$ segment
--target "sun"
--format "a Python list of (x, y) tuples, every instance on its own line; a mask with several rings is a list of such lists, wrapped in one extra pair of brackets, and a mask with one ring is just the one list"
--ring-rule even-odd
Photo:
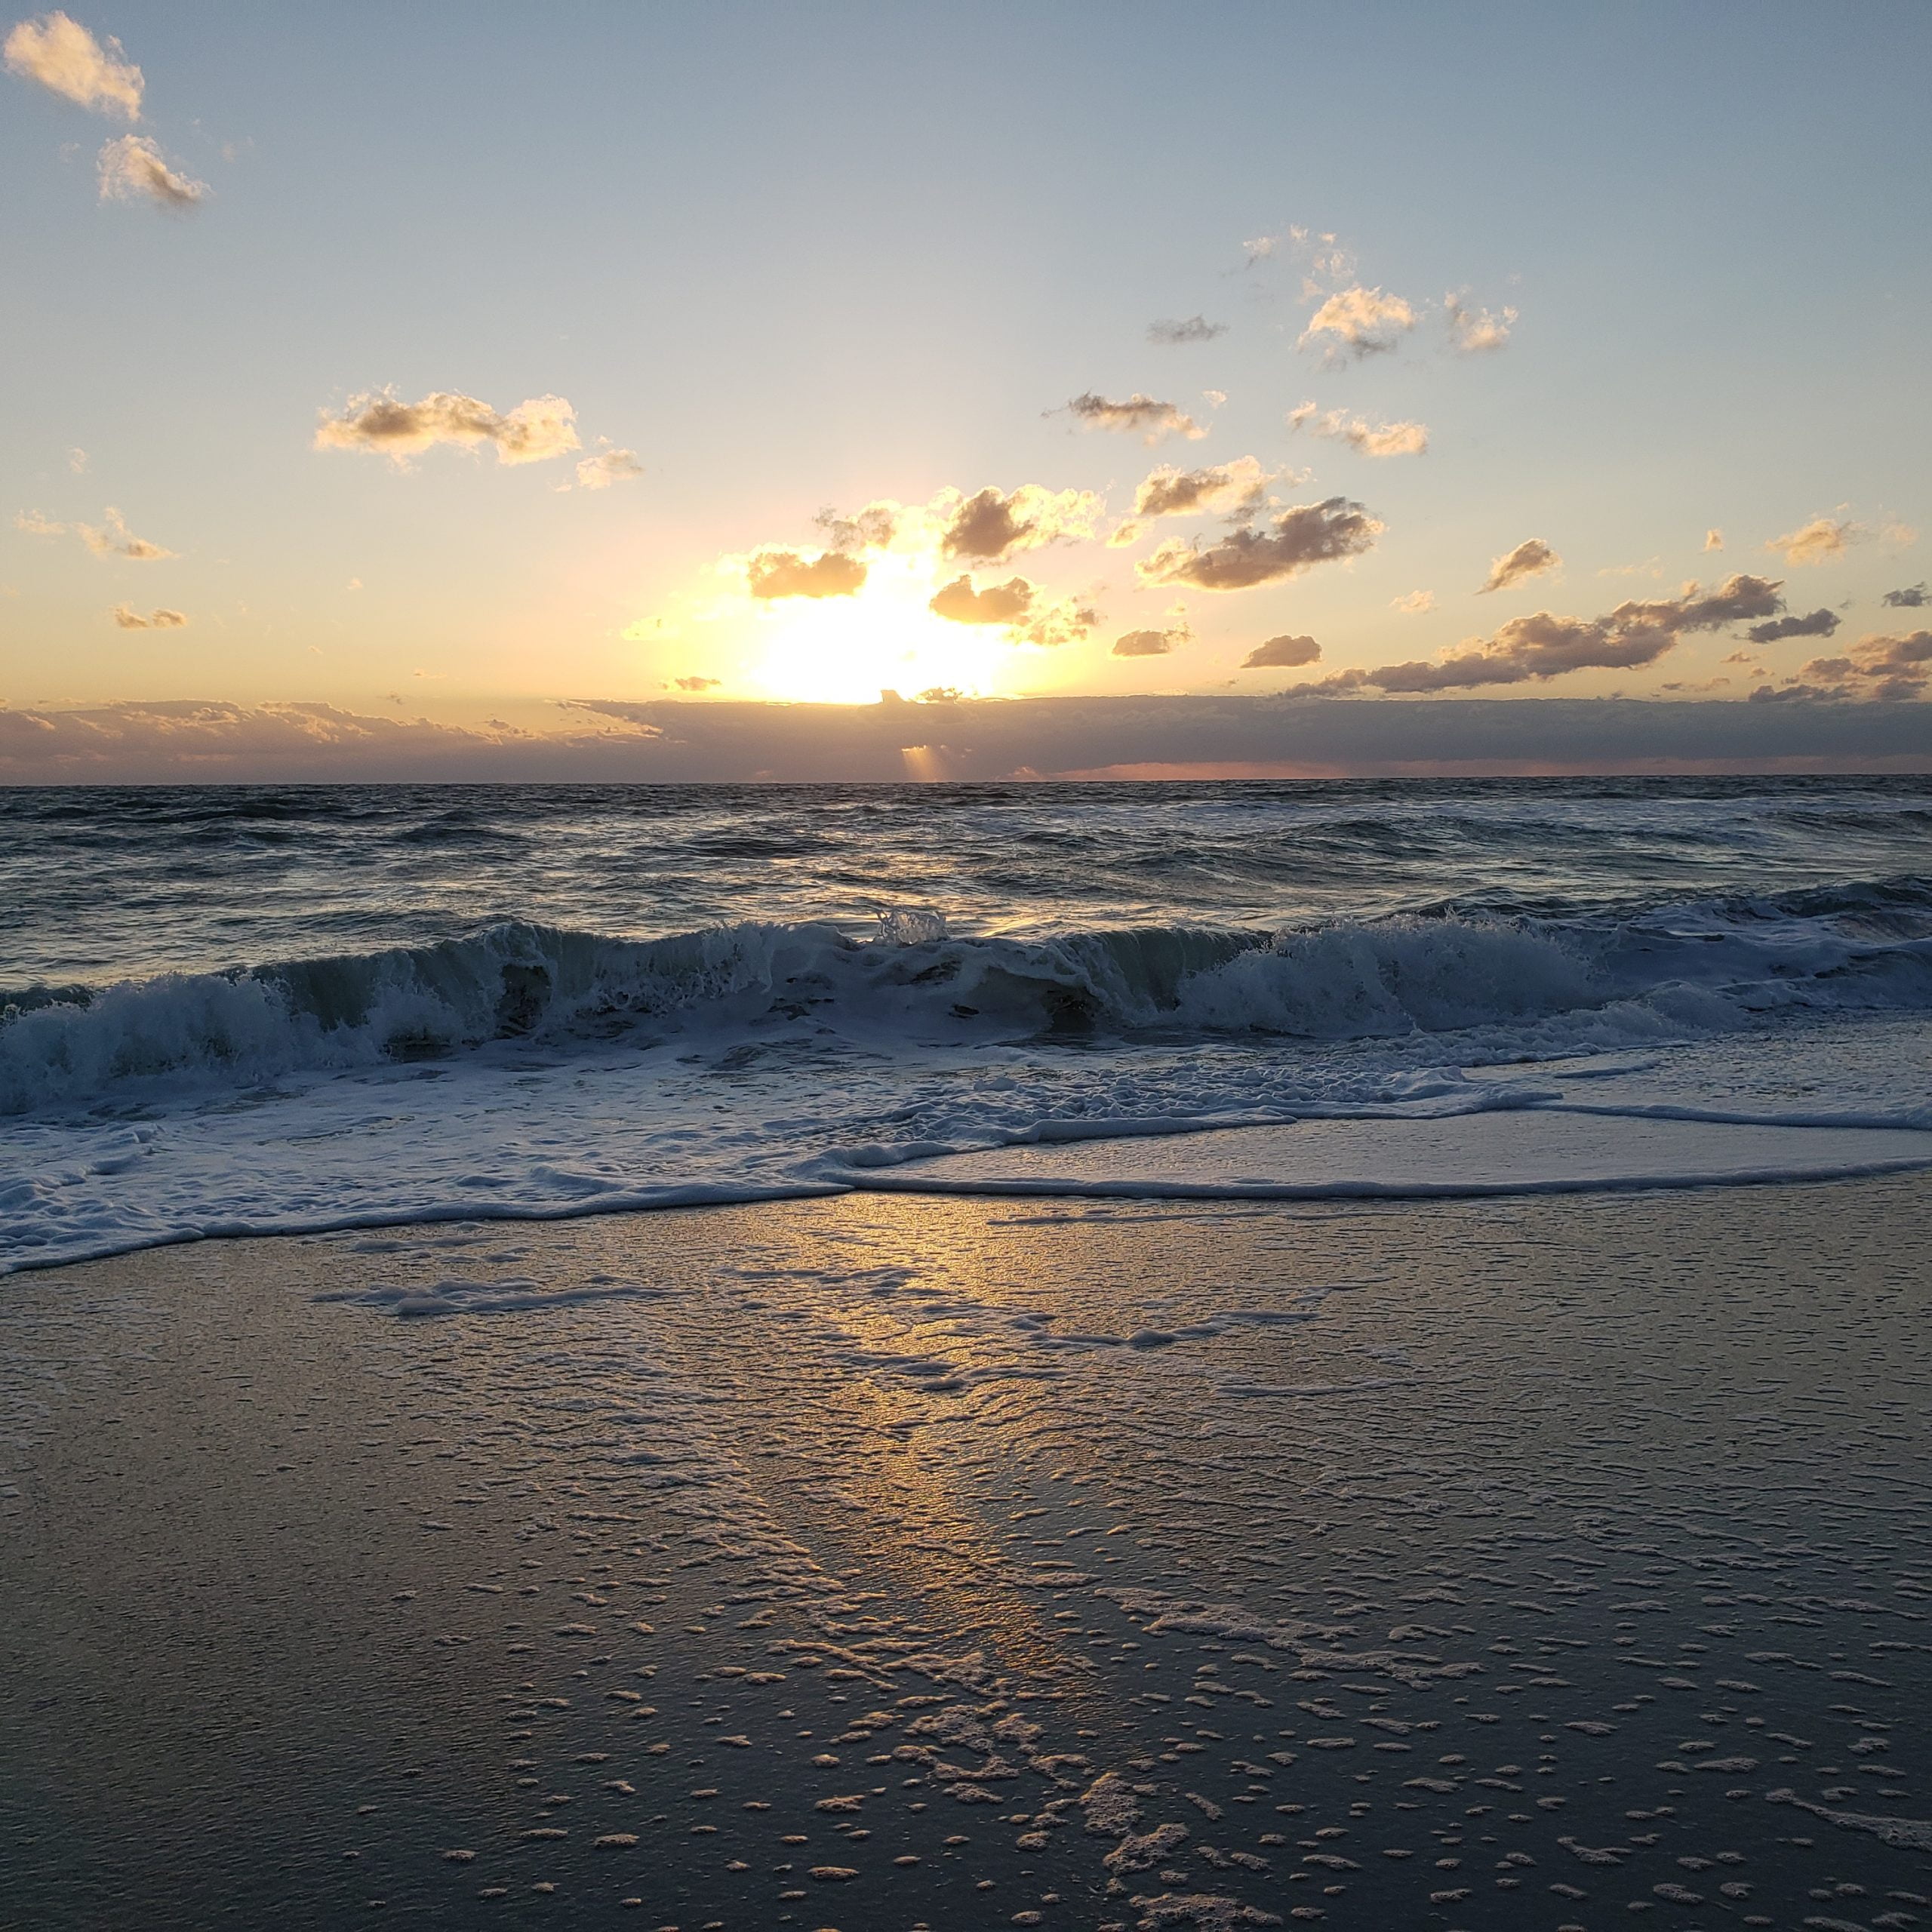
[(884, 554), (869, 559), (866, 580), (858, 592), (850, 596), (774, 599), (753, 608), (752, 652), (746, 680), (761, 695), (774, 700), (836, 703), (874, 703), (885, 690), (911, 698), (935, 688), (977, 697), (1011, 695), (1018, 651), (1005, 626), (963, 624), (938, 617), (928, 607), (934, 589), (928, 559)]

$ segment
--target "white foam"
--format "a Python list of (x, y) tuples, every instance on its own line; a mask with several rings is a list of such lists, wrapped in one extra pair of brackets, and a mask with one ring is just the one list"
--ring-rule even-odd
[(1019, 1147), (915, 1161), (863, 1178), (872, 1189), (934, 1193), (1287, 1198), (1479, 1195), (1734, 1184), (1863, 1175), (1932, 1167), (1932, 1130), (1889, 1128), (1724, 1124), (1543, 1108), (1458, 1117), (1308, 1119), (1291, 1125), (1204, 1132), (1180, 1137), (1094, 1142), (1073, 1146)]

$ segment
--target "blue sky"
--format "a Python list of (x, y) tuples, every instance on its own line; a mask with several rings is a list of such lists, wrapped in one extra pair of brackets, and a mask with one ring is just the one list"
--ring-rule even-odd
[[(1740, 627), (1685, 630), (1648, 661), (1514, 678), (1500, 695), (1660, 694), (1669, 684), (1733, 697), (1924, 620), (1880, 598), (1927, 575), (1928, 116), (1932, 14), (1922, 5), (770, 7), (189, 7), (79, 4), (74, 20), (142, 71), (140, 119), (90, 110), (19, 72), (0, 92), (9, 413), (0, 525), (0, 696), (15, 706), (211, 697), (534, 722), (552, 698), (657, 699), (677, 677), (715, 678), (716, 697), (848, 696), (889, 663), (893, 611), (855, 597), (749, 598), (743, 560), (767, 548), (818, 555), (815, 513), (882, 500), (918, 509), (870, 584), (897, 583), (931, 648), (907, 668), (993, 694), (1257, 691), (1457, 651), (1539, 610), (1582, 620), (1744, 572), (1779, 583), (1783, 612), (1832, 611), (1833, 631), (1740, 650)], [(1276, 476), (1259, 518), (1340, 495), (1382, 525), (1362, 552), (1227, 593), (1136, 577), (1161, 540), (1211, 548), (1226, 521), (1177, 519), (1110, 548), (1148, 474), (1251, 457)], [(386, 389), (404, 403), (451, 392), (506, 412), (529, 398), (567, 398), (582, 448), (512, 465), (480, 448), (315, 448), (317, 423)], [(944, 552), (938, 493), (1026, 485), (1100, 497), (1090, 536), (986, 558)], [(1084, 637), (1048, 648), (924, 617), (923, 594), (966, 570), (978, 586), (1024, 576), (1035, 605), (1094, 614)], [(1296, 346), (1320, 300), (1352, 287), (1402, 298), (1416, 318), (1384, 354)], [(98, 198), (97, 151), (132, 131), (207, 195), (185, 209)], [(1207, 432), (1159, 441), (1079, 425), (1063, 405), (1084, 394), (1171, 401)], [(1374, 457), (1286, 420), (1304, 402), (1333, 423), (1422, 425), (1426, 454)], [(1511, 324), (1503, 346), (1457, 354), (1443, 308), (1450, 291)], [(1535, 538), (1562, 561), (1477, 598), (1492, 560)], [(1320, 659), (1292, 672), (1241, 669), (1254, 646), (1284, 633), (1315, 639)], [(609, 488), (561, 488), (604, 438), (642, 467)], [(94, 554), (109, 506), (171, 558)], [(1764, 546), (1823, 518), (1839, 536), (1795, 568)], [(1151, 322), (1201, 315), (1226, 332), (1178, 347), (1149, 341)], [(1123, 657), (1117, 639), (1147, 631), (1171, 648)]]

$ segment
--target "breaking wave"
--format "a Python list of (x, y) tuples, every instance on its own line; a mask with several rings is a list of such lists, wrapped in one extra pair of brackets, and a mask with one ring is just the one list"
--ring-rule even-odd
[(1448, 908), (1429, 915), (1328, 921), (1270, 934), (1174, 924), (1075, 931), (1037, 938), (954, 936), (930, 912), (888, 915), (872, 937), (858, 940), (829, 924), (746, 922), (644, 940), (512, 920), (443, 942), (91, 987), (35, 986), (0, 995), (0, 1111), (17, 1113), (92, 1099), (132, 1083), (249, 1085), (284, 1074), (454, 1056), (512, 1039), (565, 1053), (577, 1044), (804, 1032), (888, 1051), (894, 1042), (1272, 1035), (1309, 1043), (1484, 1031), (1494, 1052), (1558, 1016), (1601, 1016), (1599, 1038), (1709, 1034), (1777, 1008), (1932, 1010), (1932, 881), (1897, 877), (1764, 896), (1657, 903), (1627, 900), (1527, 912)]

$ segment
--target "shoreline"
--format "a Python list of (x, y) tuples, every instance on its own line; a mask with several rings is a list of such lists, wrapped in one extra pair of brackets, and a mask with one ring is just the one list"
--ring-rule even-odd
[(115, 1925), (402, 1911), (429, 1923), (900, 1926), (1235, 1924), (1242, 1910), (1354, 1926), (1580, 1924), (1696, 1895), (1745, 1923), (1804, 1915), (1819, 1884), (1863, 1884), (1860, 1916), (1931, 1894), (1932, 1749), (1913, 1715), (1932, 1688), (1923, 1228), (1932, 1182), (1912, 1176), (1770, 1187), (1444, 1202), (1050, 1202), (864, 1194), (665, 1214), (193, 1244), (19, 1275), (0, 1291), (10, 1466), (0, 1478), (4, 1720), (21, 1745), (0, 1776), (15, 1924)]

